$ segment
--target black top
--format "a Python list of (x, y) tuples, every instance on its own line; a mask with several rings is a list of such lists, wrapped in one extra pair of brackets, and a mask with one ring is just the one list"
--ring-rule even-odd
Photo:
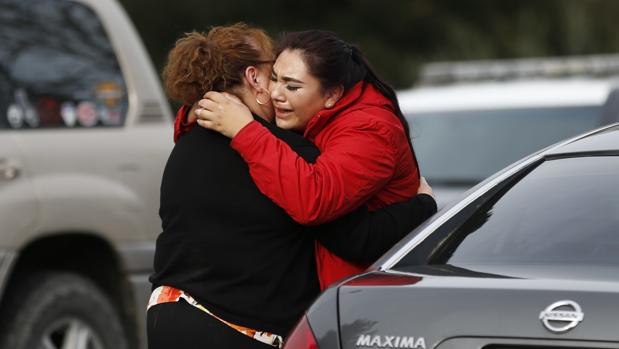
[[(359, 262), (369, 262), (377, 258), (409, 231), (436, 211), (436, 205), (430, 196), (421, 195), (401, 204), (393, 205), (371, 214), (364, 208), (328, 224), (318, 227), (303, 227), (292, 220), (284, 211), (260, 192), (253, 182), (247, 164), (229, 145), (230, 139), (218, 133), (199, 127), (195, 127), (178, 140), (168, 160), (162, 179), (160, 213), (163, 231), (157, 239), (154, 272), (150, 279), (154, 287), (169, 285), (185, 291), (214, 313), (233, 323), (282, 335), (286, 335), (319, 291), (314, 255), (313, 243), (315, 236), (329, 249), (343, 257)], [(254, 117), (309, 162), (313, 162), (319, 154), (318, 149), (299, 134), (278, 128)]]

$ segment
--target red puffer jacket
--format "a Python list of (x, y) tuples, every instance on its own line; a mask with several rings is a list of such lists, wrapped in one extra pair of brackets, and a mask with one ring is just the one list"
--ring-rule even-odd
[[(370, 84), (359, 82), (332, 108), (323, 110), (311, 119), (303, 135), (317, 145), (321, 152), (315, 164), (307, 163), (285, 144), (257, 122), (253, 121), (242, 129), (232, 140), (231, 145), (245, 160), (249, 166), (252, 178), (260, 190), (288, 213), (294, 220), (302, 224), (311, 225), (323, 223), (343, 215), (366, 203), (371, 210), (409, 198), (416, 194), (419, 183), (418, 167), (411, 151), (402, 125), (394, 113), (392, 104)], [(366, 266), (355, 265), (341, 259), (318, 244), (316, 248), (317, 265), (322, 289), (335, 281), (363, 270)]]

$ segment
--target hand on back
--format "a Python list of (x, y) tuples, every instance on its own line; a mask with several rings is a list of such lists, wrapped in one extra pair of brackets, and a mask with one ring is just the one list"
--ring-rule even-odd
[(426, 194), (431, 196), (434, 197), (432, 188), (428, 183), (425, 178), (426, 177), (421, 177), (420, 179), (420, 183), (417, 194)]

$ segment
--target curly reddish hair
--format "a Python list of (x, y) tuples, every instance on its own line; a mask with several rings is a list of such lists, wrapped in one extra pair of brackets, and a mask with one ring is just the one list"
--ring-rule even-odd
[(265, 63), (270, 63), (274, 60), (273, 41), (264, 30), (240, 22), (232, 25), (214, 27), (207, 33), (193, 32), (187, 33), (176, 42), (175, 46), (168, 55), (168, 60), (163, 72), (163, 79), (166, 92), (170, 98), (186, 105), (191, 105), (200, 100), (207, 91), (228, 91), (232, 88), (241, 84), (244, 71), (247, 67)]

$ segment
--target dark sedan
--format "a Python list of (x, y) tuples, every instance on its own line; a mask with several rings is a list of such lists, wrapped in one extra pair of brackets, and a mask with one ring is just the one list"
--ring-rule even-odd
[(543, 150), (507, 168), (469, 191), (464, 200), (444, 209), (412, 233), (372, 266), (367, 273), (349, 279), (325, 292), (313, 305), (290, 336), (285, 349), (419, 348), (458, 349), (619, 348), (619, 123)]

